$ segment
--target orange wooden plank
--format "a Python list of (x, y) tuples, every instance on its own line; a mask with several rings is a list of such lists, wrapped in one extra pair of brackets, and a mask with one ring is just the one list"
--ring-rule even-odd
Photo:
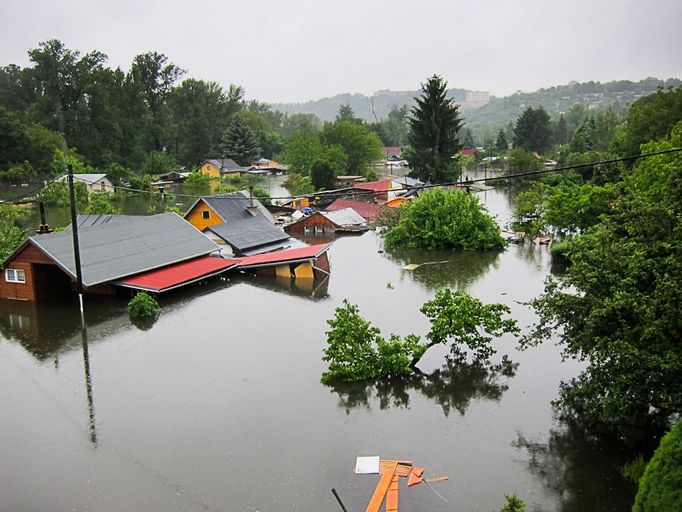
[(366, 512), (378, 512), (390, 485), (394, 475), (397, 464), (395, 461), (387, 471), (382, 472), (378, 483), (374, 493), (366, 509)]
[(413, 467), (412, 469), (412, 473), (416, 475), (414, 476), (421, 477), (425, 469), (421, 467)]
[(386, 512), (398, 512), (398, 503), (399, 481), (399, 476), (396, 474), (394, 474), (386, 496)]
[(407, 477), (411, 471), (412, 470), (412, 466), (407, 464), (399, 463), (396, 470), (396, 474), (400, 477)]
[(414, 474), (414, 472), (411, 472), (408, 479), (407, 486), (410, 487), (414, 485), (416, 485), (422, 482), (422, 478)]
[(448, 480), (448, 476), (438, 476), (437, 477), (427, 478), (423, 480), (428, 483), (442, 481)]

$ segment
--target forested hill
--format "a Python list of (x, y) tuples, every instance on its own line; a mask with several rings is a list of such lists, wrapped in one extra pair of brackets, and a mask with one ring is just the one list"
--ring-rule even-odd
[[(572, 104), (580, 103), (590, 108), (603, 109), (612, 108), (622, 114), (626, 107), (638, 98), (656, 91), (658, 87), (676, 87), (682, 84), (682, 80), (675, 78), (664, 80), (649, 78), (637, 82), (622, 80), (603, 83), (590, 81), (584, 83), (572, 82), (568, 84), (546, 88), (533, 92), (520, 92), (504, 97), (491, 97), (488, 103), (477, 108), (466, 107), (462, 109), (468, 127), (476, 131), (496, 130), (515, 120), (528, 106), (543, 106), (551, 116), (556, 116), (561, 112), (567, 112)], [(322, 121), (330, 121), (334, 119), (341, 105), (349, 104), (357, 116), (369, 122), (384, 118), (393, 106), (411, 105), (419, 91), (380, 91), (369, 97), (362, 94), (343, 94), (304, 103), (288, 104), (272, 104), (274, 109), (291, 114), (298, 113), (311, 113), (317, 115)], [(464, 89), (448, 89), (448, 95), (460, 103), (464, 101), (468, 91)]]
[[(272, 104), (273, 109), (289, 114), (304, 113), (314, 113), (321, 121), (334, 121), (340, 106), (349, 104), (355, 115), (368, 122), (373, 122), (386, 118), (393, 105), (400, 107), (406, 104), (411, 105), (420, 91), (399, 91), (381, 90), (368, 97), (362, 94), (340, 94), (332, 97), (309, 101), (304, 103)], [(465, 100), (467, 89), (448, 89), (448, 96), (459, 103)]]

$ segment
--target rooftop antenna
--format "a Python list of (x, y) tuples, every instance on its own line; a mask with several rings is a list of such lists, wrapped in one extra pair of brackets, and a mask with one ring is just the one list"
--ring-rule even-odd
[(39, 207), (41, 222), (37, 231), (35, 232), (38, 234), (47, 234), (53, 231), (47, 223), (45, 209), (44, 204), (41, 200), (39, 203)]

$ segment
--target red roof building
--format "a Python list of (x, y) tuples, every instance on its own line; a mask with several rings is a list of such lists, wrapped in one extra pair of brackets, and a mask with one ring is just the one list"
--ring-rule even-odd
[(326, 209), (326, 211), (335, 211), (347, 208), (351, 208), (368, 221), (372, 222), (377, 220), (380, 212), (380, 207), (376, 204), (348, 199), (338, 198), (331, 203)]

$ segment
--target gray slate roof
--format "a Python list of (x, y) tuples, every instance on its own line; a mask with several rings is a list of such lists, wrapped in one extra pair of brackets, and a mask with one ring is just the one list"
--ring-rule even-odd
[(283, 230), (271, 224), (265, 217), (259, 216), (251, 217), (245, 218), (234, 219), (226, 223), (212, 226), (206, 229), (211, 231), (220, 237), (234, 249), (235, 253), (239, 253), (243, 254), (257, 247), (268, 245), (287, 240), (290, 237)]
[(247, 169), (247, 167), (242, 167), (232, 159), (228, 158), (224, 158), (220, 159), (212, 159), (206, 160), (218, 168), (220, 172), (239, 171)]
[[(238, 219), (254, 218), (246, 209), (249, 204), (248, 192), (235, 192), (227, 194), (215, 196), (208, 196), (200, 198), (208, 205), (219, 215), (224, 222), (229, 222)], [(254, 203), (258, 208), (259, 214), (266, 218), (271, 224), (275, 225), (275, 220), (271, 213), (254, 197)], [(193, 206), (187, 211), (192, 211)]]
[[(208, 239), (189, 223), (173, 212), (150, 216), (101, 215), (78, 216), (78, 220), (83, 282), (87, 287), (107, 282), (211, 253), (220, 249), (218, 245)], [(47, 254), (65, 271), (75, 277), (75, 269), (72, 234), (69, 229), (63, 232), (31, 236), (29, 240)]]

